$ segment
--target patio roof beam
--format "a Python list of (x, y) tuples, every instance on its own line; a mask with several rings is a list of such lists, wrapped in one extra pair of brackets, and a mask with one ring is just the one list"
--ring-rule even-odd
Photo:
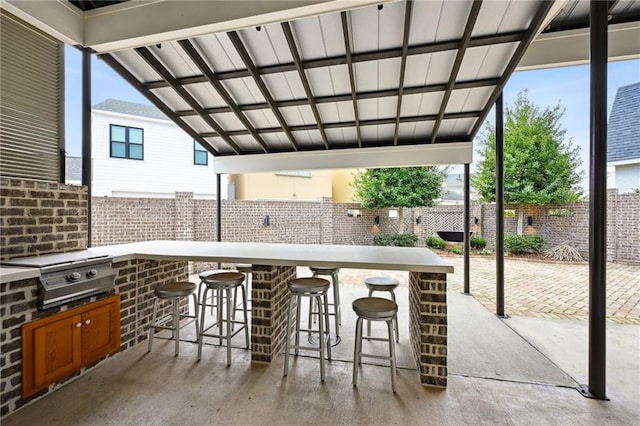
[[(487, 46), (496, 44), (520, 42), (523, 38), (523, 32), (510, 32), (501, 34), (482, 36), (471, 38), (469, 42), (468, 48)], [(407, 56), (444, 52), (458, 49), (460, 45), (460, 40), (448, 41), (409, 46), (407, 50)], [(393, 48), (379, 51), (352, 54), (351, 59), (354, 64), (359, 62), (374, 61), (385, 59), (398, 58), (402, 56), (402, 48)], [(304, 69), (320, 68), (348, 64), (347, 56), (340, 56), (302, 61), (302, 65)], [(296, 71), (295, 63), (286, 63), (255, 68), (260, 75)], [(221, 80), (251, 77), (253, 73), (248, 69), (216, 73), (216, 77)], [(181, 85), (204, 83), (208, 82), (205, 76), (193, 76), (177, 79)], [(169, 86), (166, 81), (160, 80), (145, 83), (149, 89), (165, 88)]]
[(404, 87), (404, 81), (406, 68), (407, 54), (410, 31), (413, 0), (407, 0), (405, 4), (405, 9), (404, 30), (402, 50), (400, 72), (398, 88), (396, 115), (396, 119), (394, 131), (394, 145), (397, 145), (400, 120), (400, 116), (402, 104), (402, 99)]
[(509, 78), (522, 58), (525, 52), (535, 37), (540, 31), (546, 17), (550, 10), (553, 6), (553, 2), (543, 1), (540, 5), (529, 27), (526, 31), (523, 37), (506, 67), (486, 105), (473, 128), (469, 136), (470, 140), (474, 139), (493, 105), (502, 92)]
[(348, 69), (351, 91), (350, 99), (351, 98), (354, 111), (354, 115), (356, 127), (356, 131), (358, 147), (362, 147), (362, 139), (359, 118), (359, 112), (357, 99), (358, 99), (357, 89), (355, 83), (355, 76), (350, 44), (350, 36), (348, 24), (347, 12), (343, 11), (341, 14), (342, 28)]
[[(214, 155), (218, 154), (217, 149), (202, 137), (177, 114), (172, 110), (151, 91), (135, 77), (110, 54), (102, 54), (98, 56), (103, 60), (130, 84), (138, 90), (164, 114), (180, 127), (184, 131), (189, 135), (196, 140), (211, 153)], [(194, 115), (198, 114), (194, 110)]]
[(291, 54), (294, 60), (295, 66), (307, 97), (307, 102), (311, 109), (317, 124), (317, 128), (321, 135), (322, 140), (326, 149), (329, 149), (329, 144), (322, 122), (316, 102), (304, 69), (302, 66), (301, 60), (289, 22), (283, 22), (281, 25), (283, 31)]
[[(344, 102), (354, 100), (371, 99), (398, 96), (400, 90), (396, 89), (391, 89), (387, 90), (374, 91), (336, 95), (317, 97), (315, 99), (316, 104)], [(480, 80), (461, 82), (455, 83), (453, 90), (469, 89), (476, 88), (494, 86), (498, 83), (498, 78), (489, 78)], [(431, 93), (445, 90), (447, 86), (446, 83), (423, 86), (409, 87), (403, 89), (404, 95)], [(278, 108), (298, 106), (303, 106), (308, 104), (308, 99), (294, 99), (292, 100), (274, 101)], [(240, 104), (238, 106), (240, 110), (245, 111), (269, 109), (269, 105), (266, 103)], [(203, 109), (209, 114), (217, 114), (234, 112), (230, 107), (222, 106)], [(192, 110), (175, 111), (176, 116), (190, 116), (197, 115), (197, 111)], [(354, 102), (354, 108), (357, 108), (357, 102)]]
[(193, 45), (189, 40), (182, 40), (178, 42), (191, 59), (205, 76), (207, 77), (210, 83), (222, 98), (231, 110), (241, 122), (261, 147), (266, 154), (270, 151), (268, 146), (262, 138), (256, 131), (252, 124), (241, 110), (220, 81), (216, 78), (215, 74), (197, 51)]
[(287, 136), (294, 150), (298, 151), (299, 147), (286, 121), (282, 115), (261, 76), (259, 71), (253, 62), (249, 54), (239, 36), (237, 32), (232, 31), (227, 33), (226, 33), (233, 45), (259, 89), (266, 101), (269, 105), (274, 115)]
[[(437, 119), (437, 115), (427, 115), (403, 117), (399, 119), (399, 123), (409, 123), (416, 122), (433, 121)], [(361, 126), (369, 126), (389, 124), (395, 124), (397, 119), (395, 116), (390, 118), (365, 120), (359, 122)], [(462, 112), (445, 114), (444, 119), (476, 118), (481, 111), (471, 111), (467, 112)], [(356, 121), (349, 121), (347, 122), (324, 123), (325, 129), (331, 129), (355, 127)], [(316, 130), (318, 127), (314, 124), (305, 125), (291, 126), (290, 131), (303, 131)], [(282, 133), (281, 127), (273, 127), (271, 128), (256, 128), (257, 133)], [(247, 130), (233, 130), (226, 133), (230, 136), (237, 136), (250, 134)], [(220, 136), (216, 133), (201, 133), (200, 137), (215, 137)]]
[(452, 68), (446, 90), (445, 90), (438, 115), (431, 134), (430, 143), (434, 143), (437, 135), (451, 95), (467, 48), (471, 39), (471, 35), (482, 5), (482, 0), (475, 0), (472, 5), (465, 28)]
[(202, 107), (185, 88), (179, 85), (171, 73), (166, 69), (149, 49), (144, 47), (134, 49), (138, 54), (157, 72), (167, 81), (176, 92), (186, 102), (195, 110), (199, 113), (203, 120), (217, 132), (219, 136), (223, 139), (236, 154), (240, 154), (241, 150), (229, 136), (227, 135), (225, 130), (210, 116), (205, 113)]

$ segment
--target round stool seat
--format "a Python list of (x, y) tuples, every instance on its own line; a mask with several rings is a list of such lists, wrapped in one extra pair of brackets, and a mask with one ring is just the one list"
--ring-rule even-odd
[(218, 269), (214, 269), (210, 270), (204, 271), (199, 274), (199, 278), (202, 280), (204, 280), (208, 277), (214, 274), (220, 273), (229, 272), (228, 270)]
[(386, 320), (392, 318), (396, 315), (398, 308), (396, 303), (388, 299), (373, 297), (366, 297), (354, 300), (352, 305), (353, 309), (358, 316), (365, 319), (376, 320)]
[(340, 268), (330, 267), (309, 267), (312, 273), (321, 274), (328, 274), (339, 271)]
[(237, 264), (236, 263), (235, 268), (238, 272), (247, 273), (252, 273), (252, 265), (250, 264)]
[(365, 279), (365, 283), (366, 287), (370, 290), (379, 291), (392, 291), (399, 286), (399, 282), (397, 279), (389, 277), (370, 277)]
[(311, 293), (315, 293), (325, 291), (325, 292), (329, 289), (330, 285), (329, 281), (321, 278), (314, 278), (307, 277), (303, 278), (297, 278), (293, 279), (288, 282), (288, 287), (291, 293), (300, 294)]
[(240, 285), (244, 281), (245, 277), (244, 273), (236, 272), (228, 272), (221, 272), (212, 274), (208, 276), (204, 279), (204, 283), (210, 288), (221, 288), (234, 287)]
[(189, 282), (172, 282), (164, 284), (158, 285), (155, 289), (155, 293), (157, 297), (165, 299), (180, 297), (185, 297), (191, 295), (197, 288), (196, 284)]

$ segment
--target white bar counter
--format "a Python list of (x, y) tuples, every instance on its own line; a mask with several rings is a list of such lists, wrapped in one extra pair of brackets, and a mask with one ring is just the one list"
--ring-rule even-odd
[[(141, 312), (136, 321), (144, 318), (152, 297), (151, 288), (169, 276), (160, 268), (154, 273), (152, 263), (167, 262), (181, 263), (191, 261), (234, 263), (253, 264), (252, 285), (251, 348), (253, 361), (270, 363), (279, 355), (284, 345), (288, 295), (287, 282), (296, 276), (296, 266), (308, 266), (384, 270), (403, 270), (409, 273), (409, 333), (422, 383), (429, 386), (445, 387), (447, 378), (447, 329), (446, 274), (454, 272), (453, 266), (425, 247), (398, 247), (228, 242), (190, 241), (165, 241), (159, 240), (98, 247), (73, 252), (39, 256), (39, 261), (50, 264), (77, 261), (100, 256), (112, 256), (114, 264), (119, 263), (118, 280), (131, 288)], [(39, 276), (39, 270), (10, 267), (2, 267), (2, 282)], [(140, 322), (136, 329), (138, 334), (145, 333), (146, 322)], [(188, 267), (179, 265), (180, 274), (186, 277)]]

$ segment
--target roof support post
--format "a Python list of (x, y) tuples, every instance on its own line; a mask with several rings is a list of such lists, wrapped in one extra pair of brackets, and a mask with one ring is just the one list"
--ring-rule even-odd
[(464, 226), (463, 224), (464, 245), (464, 294), (470, 294), (470, 164), (465, 162), (464, 167)]
[[(221, 210), (221, 174), (216, 172), (216, 241), (221, 242), (222, 240), (222, 228), (221, 223), (222, 225)], [(217, 262), (217, 268), (221, 270), (221, 262)]]
[(496, 101), (495, 108), (496, 148), (496, 217), (496, 234), (495, 238), (496, 258), (496, 315), (500, 317), (505, 317), (504, 306), (504, 143), (503, 100), (503, 95), (501, 92)]
[(92, 122), (91, 113), (91, 53), (89, 49), (83, 49), (82, 52), (82, 185), (87, 187), (87, 247), (92, 247), (92, 184), (91, 180), (92, 174), (91, 151), (92, 150), (91, 129)]
[(607, 399), (605, 390), (606, 372), (606, 252), (607, 195), (606, 184), (607, 172), (607, 84), (608, 2), (590, 2), (590, 180), (589, 260), (589, 379), (588, 388), (584, 385), (580, 386), (583, 396), (599, 399)]

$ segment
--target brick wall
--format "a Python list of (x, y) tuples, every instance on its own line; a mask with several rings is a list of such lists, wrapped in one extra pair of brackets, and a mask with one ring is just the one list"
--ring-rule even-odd
[[(27, 403), (35, 400), (58, 388), (63, 384), (84, 374), (96, 366), (89, 366), (61, 381), (56, 383), (24, 400), (21, 397), (22, 371), (22, 325), (26, 323), (95, 301), (105, 296), (101, 295), (41, 311), (37, 311), (37, 278), (0, 284), (0, 310), (2, 321), (2, 330), (0, 336), (0, 348), (2, 355), (0, 359), (0, 417), (4, 417)], [(187, 280), (187, 262), (164, 262), (139, 260), (114, 263), (116, 274), (115, 290), (110, 294), (121, 294), (121, 352), (146, 339), (153, 300), (153, 289), (156, 285), (175, 280)], [(166, 302), (159, 312), (166, 315), (169, 311), (169, 302)]]
[(87, 248), (87, 192), (86, 187), (73, 186), (55, 183), (6, 178), (2, 177), (0, 181), (0, 260), (43, 254), (68, 252)]
[[(334, 203), (329, 198), (314, 202), (278, 201), (222, 201), (222, 241), (360, 245), (371, 245), (375, 234), (399, 232), (398, 219), (388, 218), (389, 209), (366, 210), (357, 203)], [(215, 241), (217, 237), (216, 228), (216, 202), (212, 200), (193, 200), (191, 193), (178, 193), (177, 199), (93, 198), (93, 242), (94, 246), (158, 239), (193, 239), (197, 241)], [(544, 238), (548, 249), (565, 241), (580, 251), (583, 256), (588, 256), (589, 202), (581, 202), (565, 205), (523, 206), (524, 232), (537, 234)], [(640, 221), (636, 220), (640, 213), (640, 194), (618, 194), (615, 190), (609, 192), (608, 225), (608, 258), (612, 261), (640, 262)], [(444, 230), (463, 230), (463, 205), (441, 205), (431, 208), (404, 209), (404, 232), (418, 234), (418, 245), (424, 245), (425, 238)], [(487, 238), (489, 248), (495, 247), (495, 204), (482, 205), (473, 202), (470, 208), (471, 229), (475, 235)], [(506, 217), (505, 232), (515, 234), (517, 230), (517, 217)], [(549, 210), (562, 208), (573, 210), (573, 216), (549, 216)], [(350, 217), (346, 212), (351, 209), (360, 210), (360, 217)], [(526, 226), (527, 215), (533, 217), (533, 227)], [(269, 215), (270, 226), (263, 225), (263, 218)], [(505, 209), (517, 210), (518, 206), (505, 206)], [(379, 224), (374, 223), (375, 216), (379, 216)], [(421, 224), (415, 223), (420, 216)], [(479, 220), (474, 225), (474, 217)]]

